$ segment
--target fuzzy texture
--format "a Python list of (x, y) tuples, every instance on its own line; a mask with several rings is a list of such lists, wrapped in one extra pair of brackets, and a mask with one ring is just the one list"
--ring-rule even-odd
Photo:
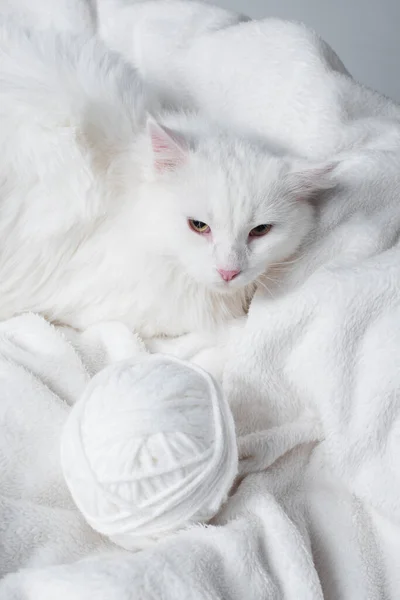
[(175, 103), (185, 102), (186, 107), (200, 109), (205, 116), (243, 134), (272, 139), (295, 153), (316, 161), (329, 159), (334, 153), (354, 147), (365, 147), (385, 149), (397, 147), (400, 141), (400, 118), (397, 104), (354, 80), (332, 48), (314, 32), (302, 24), (274, 18), (251, 20), (217, 7), (183, 0), (152, 0), (145, 2), (110, 0), (98, 0), (99, 13), (98, 32), (110, 47), (119, 52), (136, 67), (142, 76)]
[(44, 31), (50, 28), (63, 32), (90, 34), (95, 32), (97, 23), (97, 4), (96, 0), (66, 0), (62, 2), (54, 2), (54, 0), (41, 0), (38, 2), (31, 2), (31, 0), (0, 0), (0, 15), (11, 20), (16, 24), (35, 28), (35, 30), (40, 30)]
[[(93, 531), (73, 527), (78, 515), (20, 502), (21, 492), (36, 497), (36, 488), (57, 464), (54, 442), (58, 428), (52, 426), (51, 406), (62, 424), (67, 410), (60, 415), (59, 398), (43, 390), (54, 389), (55, 373), (69, 373), (64, 387), (72, 383), (76, 357), (60, 371), (60, 346), (22, 322), (15, 344), (2, 345), (6, 368), (2, 388), (11, 390), (3, 402), (1, 448), (8, 475), (1, 488), (10, 496), (1, 505), (2, 540), (7, 540), (2, 556), (10, 575), (0, 582), (0, 600), (87, 600), (129, 600), (133, 598), (175, 600), (267, 600), (318, 600), (338, 598), (345, 600), (396, 600), (399, 588), (399, 397), (400, 334), (399, 329), (399, 146), (396, 141), (398, 106), (342, 77), (325, 60), (315, 36), (302, 27), (273, 20), (226, 28), (224, 36), (210, 32), (208, 41), (196, 34), (196, 22), (211, 28), (216, 8), (195, 4), (192, 18), (178, 9), (194, 4), (159, 0), (134, 6), (134, 13), (154, 51), (142, 55), (162, 67), (162, 82), (176, 83), (170, 72), (187, 77), (179, 58), (187, 53), (194, 91), (203, 90), (209, 109), (266, 134), (272, 128), (289, 138), (293, 146), (319, 156), (329, 154), (348, 139), (368, 147), (341, 166), (343, 183), (331, 201), (318, 204), (317, 227), (309, 240), (300, 269), (288, 269), (288, 286), (277, 286), (269, 293), (261, 288), (250, 308), (248, 322), (237, 340), (229, 336), (230, 356), (225, 370), (224, 389), (233, 409), (240, 438), (242, 480), (212, 525), (183, 532), (151, 549), (132, 555), (93, 545)], [(196, 348), (209, 365), (223, 364), (223, 347), (191, 334), (172, 343), (175, 354), (182, 350), (197, 360)], [(186, 46), (178, 58), (165, 50), (165, 40), (180, 42), (188, 24), (189, 40), (211, 49), (209, 54), (191, 54)], [(112, 351), (95, 351), (101, 363), (109, 354), (121, 358), (130, 344), (127, 330), (118, 349), (118, 337), (108, 330)], [(36, 369), (36, 386), (28, 384), (21, 393), (21, 371)], [(88, 348), (90, 337), (71, 332), (75, 348)], [(149, 34), (148, 25), (157, 26), (160, 47)], [(159, 47), (169, 60), (161, 64), (155, 52)], [(42, 410), (35, 410), (43, 396), (49, 400)], [(206, 85), (214, 77), (222, 86)], [(41, 356), (44, 378), (37, 372)], [(13, 357), (23, 368), (8, 365)], [(148, 20), (150, 4), (156, 18)]]
[[(19, 30), (6, 21), (0, 29), (0, 140), (5, 150), (1, 164), (0, 229), (0, 318), (29, 311), (43, 314), (51, 320), (82, 328), (103, 320), (118, 319), (146, 337), (178, 334), (214, 328), (227, 320), (244, 315), (255, 284), (273, 264), (285, 261), (295, 253), (313, 228), (312, 196), (335, 185), (330, 165), (314, 165), (283, 155), (281, 150), (263, 142), (238, 139), (210, 125), (199, 116), (182, 113), (160, 115), (163, 126), (145, 115), (158, 109), (135, 71), (93, 39)], [(188, 218), (208, 223), (208, 235), (199, 235), (188, 227)], [(267, 236), (251, 237), (250, 230), (263, 224), (273, 226)], [(233, 281), (224, 281), (219, 272), (240, 271)]]
[(232, 415), (220, 388), (206, 372), (185, 361), (161, 355), (148, 356), (144, 352), (132, 358), (110, 366), (94, 377), (71, 412), (63, 432), (61, 443), (61, 459), (64, 476), (75, 502), (87, 521), (93, 528), (124, 548), (135, 549), (147, 546), (171, 533), (212, 519), (226, 499), (238, 469), (237, 445)]

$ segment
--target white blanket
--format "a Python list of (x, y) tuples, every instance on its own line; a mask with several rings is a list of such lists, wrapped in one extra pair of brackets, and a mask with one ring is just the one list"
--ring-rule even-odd
[(333, 152), (354, 147), (388, 147), (400, 144), (400, 116), (398, 106), (382, 96), (360, 85), (350, 77), (341, 61), (328, 45), (313, 32), (298, 24), (271, 18), (259, 21), (246, 21), (234, 13), (198, 3), (179, 0), (152, 0), (145, 2), (98, 0), (99, 33), (110, 47), (120, 52), (136, 66), (145, 79), (163, 92), (173, 103), (201, 109), (208, 117), (255, 136), (266, 136), (282, 144), (293, 152), (317, 160), (330, 156)]
[[(130, 354), (130, 333), (120, 327), (92, 330), (80, 336), (66, 330), (62, 334), (35, 316), (20, 317), (0, 326), (1, 395), (0, 414), (1, 549), (0, 564), (4, 578), (0, 584), (0, 600), (125, 600), (162, 598), (166, 600), (282, 600), (378, 600), (399, 598), (400, 578), (400, 247), (398, 107), (352, 81), (334, 57), (305, 31), (271, 21), (235, 24), (235, 17), (206, 6), (179, 14), (176, 2), (160, 2), (154, 16), (154, 2), (130, 7), (145, 34), (130, 57), (135, 63), (153, 57), (152, 51), (136, 52), (151, 40), (153, 50), (164, 47), (164, 34), (170, 31), (178, 52), (189, 55), (197, 44), (205, 51), (184, 68), (173, 50), (161, 64), (165, 86), (176, 65), (180, 66), (170, 78), (171, 97), (193, 77), (187, 103), (203, 103), (209, 113), (215, 107), (236, 125), (270, 135), (276, 114), (284, 125), (299, 91), (313, 83), (312, 96), (299, 105), (281, 139), (313, 156), (342, 151), (342, 187), (320, 213), (319, 231), (298, 266), (299, 276), (268, 292), (261, 289), (252, 303), (246, 328), (215, 348), (208, 340), (183, 340), (173, 351), (189, 356), (206, 346), (195, 360), (206, 365), (224, 364), (224, 388), (235, 415), (242, 458), (242, 477), (224, 509), (209, 528), (200, 527), (175, 535), (151, 549), (135, 554), (124, 553), (88, 529), (74, 508), (62, 480), (57, 451), (59, 433), (71, 404), (82, 392), (91, 374), (109, 362)], [(291, 40), (291, 53), (282, 61), (286, 43), (276, 48), (264, 31), (269, 28), (280, 36), (284, 29)], [(264, 43), (268, 73), (255, 66)], [(130, 36), (130, 28), (118, 25), (117, 12), (107, 24)], [(121, 4), (124, 24), (128, 23), (128, 9)], [(179, 17), (175, 30), (164, 24)], [(270, 73), (275, 60), (278, 85)], [(353, 146), (360, 149), (352, 156), (345, 151)], [(196, 67), (199, 96), (195, 100)], [(303, 66), (291, 67), (297, 56)], [(211, 63), (206, 50), (214, 47)], [(222, 79), (226, 67), (231, 77)], [(249, 55), (245, 65), (238, 58)], [(189, 27), (182, 27), (183, 14)], [(307, 119), (301, 116), (311, 106)]]

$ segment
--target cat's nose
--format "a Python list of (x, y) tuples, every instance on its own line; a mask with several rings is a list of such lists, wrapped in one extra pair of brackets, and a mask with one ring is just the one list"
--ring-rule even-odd
[(228, 282), (235, 278), (240, 272), (240, 270), (231, 270), (217, 269), (223, 280)]

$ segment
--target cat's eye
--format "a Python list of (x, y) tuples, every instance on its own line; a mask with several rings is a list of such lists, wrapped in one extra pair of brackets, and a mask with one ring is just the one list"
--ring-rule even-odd
[(210, 232), (210, 227), (205, 223), (201, 221), (192, 219), (188, 219), (188, 223), (191, 229), (196, 232), (201, 234), (205, 234)]
[(260, 237), (266, 235), (271, 230), (272, 226), (271, 224), (262, 224), (252, 229), (249, 234), (250, 237)]

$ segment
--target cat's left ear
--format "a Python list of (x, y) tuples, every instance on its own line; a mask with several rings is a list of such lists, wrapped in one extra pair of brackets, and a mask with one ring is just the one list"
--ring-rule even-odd
[(186, 141), (181, 135), (158, 123), (149, 115), (146, 126), (148, 135), (150, 139), (154, 160), (154, 167), (157, 172), (162, 173), (166, 171), (172, 171), (183, 165), (187, 159), (188, 153), (188, 146)]
[(316, 197), (320, 193), (332, 189), (337, 186), (338, 182), (336, 175), (336, 170), (340, 162), (331, 161), (323, 164), (301, 163), (296, 163), (287, 176), (287, 182), (289, 187), (290, 193), (294, 194), (299, 200), (310, 200)]

